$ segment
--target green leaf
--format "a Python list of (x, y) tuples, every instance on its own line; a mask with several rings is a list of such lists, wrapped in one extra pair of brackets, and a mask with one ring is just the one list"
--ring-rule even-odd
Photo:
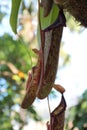
[(14, 33), (17, 33), (17, 23), (18, 13), (21, 1), (22, 0), (12, 0), (12, 5), (10, 19), (10, 24), (12, 29)]
[(44, 29), (46, 28), (53, 23), (56, 19), (58, 15), (57, 14), (59, 13), (59, 9), (57, 5), (53, 4), (52, 10), (51, 10), (50, 14), (46, 17), (43, 16), (43, 8), (41, 6), (40, 11), (40, 16), (41, 24), (41, 28)]
[[(53, 23), (56, 19), (59, 13), (59, 9), (57, 5), (53, 4), (53, 6), (49, 15), (46, 17), (43, 16), (43, 9), (44, 8), (40, 7), (40, 16), (41, 28), (42, 30), (46, 28)], [(38, 25), (37, 34), (37, 36), (39, 47), (41, 43), (40, 32), (40, 26)]]

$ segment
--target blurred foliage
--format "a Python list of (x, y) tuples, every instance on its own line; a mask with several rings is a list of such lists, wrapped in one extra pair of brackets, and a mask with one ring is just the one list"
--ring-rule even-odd
[[(20, 38), (17, 36), (10, 36), (13, 34), (4, 34), (4, 35), (0, 37), (0, 105), (0, 130), (15, 130), (13, 129), (19, 130), (23, 129), (23, 128), (27, 123), (29, 119), (29, 117), (35, 119), (33, 120), (40, 121), (41, 119), (39, 115), (38, 115), (33, 105), (30, 109), (27, 110), (25, 115), (23, 115), (23, 120), (21, 117), (20, 105), (24, 96), (25, 92), (26, 80), (28, 75), (28, 71), (31, 70), (32, 66), (33, 66), (36, 64), (37, 60), (37, 56), (32, 50), (33, 46), (34, 48), (36, 47), (37, 49), (36, 40), (36, 39), (34, 35), (34, 28), (32, 31), (30, 30), (29, 29), (27, 33), (31, 31), (33, 35), (30, 41), (30, 37), (29, 36), (27, 42), (26, 42), (23, 40), (27, 38), (25, 36), (25, 38), (21, 35), (20, 34), (21, 38)], [(0, 10), (0, 15), (1, 21), (2, 21), (6, 13), (6, 15), (8, 15), (6, 12), (6, 8), (4, 12)], [(5, 8), (6, 4), (4, 3), (5, 1), (8, 5), (9, 4), (9, 0), (8, 2), (4, 0), (2, 3), (2, 7), (1, 5), (0, 8)], [(28, 21), (23, 18), (21, 19), (26, 21), (25, 22), (21, 24), (19, 24), (23, 26)], [(32, 26), (32, 22), (30, 22), (30, 27)], [(24, 29), (26, 28), (21, 28)]]
[(4, 13), (3, 15), (0, 11), (0, 22), (1, 22), (3, 18), (6, 14)]
[(68, 54), (67, 53), (64, 49), (64, 42), (61, 43), (60, 54), (60, 66), (58, 67), (62, 68), (66, 65), (69, 65), (70, 61), (70, 55)]
[(76, 130), (74, 129), (79, 130), (87, 130), (87, 90), (86, 90), (79, 99), (78, 104), (72, 107), (68, 110), (68, 114), (67, 123), (66, 122), (67, 126), (66, 124), (66, 130)]
[(79, 33), (81, 31), (81, 27), (79, 22), (77, 22), (73, 16), (72, 16), (67, 12), (65, 13), (67, 21), (67, 25), (70, 29), (71, 31), (75, 31)]
[[(3, 18), (7, 15), (7, 11), (3, 11), (6, 10), (8, 9), (8, 5), (7, 4), (3, 4), (5, 3), (0, 0), (0, 23), (1, 23)], [(3, 5), (5, 6), (2, 6)]]
[[(23, 45), (19, 39), (15, 40), (11, 39), (13, 38), (7, 34), (4, 34), (3, 37), (0, 37), (0, 105), (0, 115), (1, 119), (0, 120), (0, 124), (2, 124), (4, 125), (1, 125), (0, 130), (4, 130), (6, 129), (11, 130), (11, 129), (13, 130), (13, 127), (16, 123), (17, 121), (20, 130), (24, 126), (22, 125), (26, 124), (27, 120), (25, 120), (25, 124), (20, 117), (20, 105), (22, 100), (25, 93), (24, 91), (25, 89), (25, 84), (27, 76), (27, 73), (29, 69), (31, 69), (32, 66), (35, 65), (36, 60), (36, 56), (29, 48), (26, 52), (26, 47)], [(35, 107), (34, 109), (33, 106), (28, 110), (28, 113), (31, 113), (31, 117), (37, 121), (41, 119), (40, 118), (35, 110)], [(33, 61), (31, 64), (31, 60)], [(19, 110), (16, 110), (17, 109)], [(12, 123), (13, 122), (15, 123)]]

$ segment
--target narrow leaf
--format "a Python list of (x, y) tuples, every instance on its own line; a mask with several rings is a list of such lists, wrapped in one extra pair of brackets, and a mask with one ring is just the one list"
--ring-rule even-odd
[[(57, 18), (59, 13), (59, 9), (57, 5), (53, 4), (52, 10), (51, 10), (50, 14), (46, 17), (44, 17), (43, 9), (44, 8), (40, 7), (40, 15), (41, 29), (43, 30), (49, 26), (53, 23), (54, 23), (54, 22)], [(37, 35), (38, 42), (39, 46), (41, 42), (40, 33), (40, 28), (38, 24)]]
[(21, 1), (22, 0), (12, 0), (11, 14), (10, 17), (10, 24), (12, 29), (15, 34), (17, 33), (17, 23), (18, 13)]
[(41, 6), (40, 11), (41, 26), (43, 30), (44, 29), (46, 28), (54, 22), (58, 16), (57, 14), (59, 13), (59, 9), (57, 5), (53, 4), (52, 10), (51, 10), (50, 14), (46, 17), (43, 16), (43, 8)]

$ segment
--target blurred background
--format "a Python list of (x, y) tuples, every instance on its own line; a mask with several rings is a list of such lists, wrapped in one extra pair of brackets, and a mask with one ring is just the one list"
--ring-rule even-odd
[[(21, 109), (20, 105), (24, 96), (25, 92), (25, 87), (28, 74), (28, 71), (35, 65), (37, 61), (37, 57), (32, 50), (32, 48), (39, 48), (39, 45), (37, 41), (37, 1), (33, 0), (24, 0), (22, 1), (18, 17), (19, 26), (18, 27), (18, 33), (21, 39), (16, 35), (12, 31), (9, 23), (9, 19), (11, 10), (11, 0), (0, 0), (0, 130), (28, 130), (26, 129), (35, 130), (46, 130), (46, 123), (49, 119), (49, 112), (48, 108), (47, 99), (42, 100), (36, 99), (34, 103), (30, 108), (31, 109), (25, 110)], [(86, 58), (87, 54), (87, 30), (78, 23), (71, 15), (66, 12), (65, 14), (67, 21), (66, 25), (68, 26), (64, 28), (63, 35), (61, 45), (60, 54), (59, 65), (55, 83), (61, 84), (66, 90), (65, 94), (64, 94), (67, 104), (66, 116), (65, 123), (65, 130), (87, 130), (87, 78), (86, 80), (87, 74), (87, 62)], [(52, 110), (57, 106), (60, 101), (61, 95), (53, 89), (52, 92), (49, 96), (50, 104)]]

